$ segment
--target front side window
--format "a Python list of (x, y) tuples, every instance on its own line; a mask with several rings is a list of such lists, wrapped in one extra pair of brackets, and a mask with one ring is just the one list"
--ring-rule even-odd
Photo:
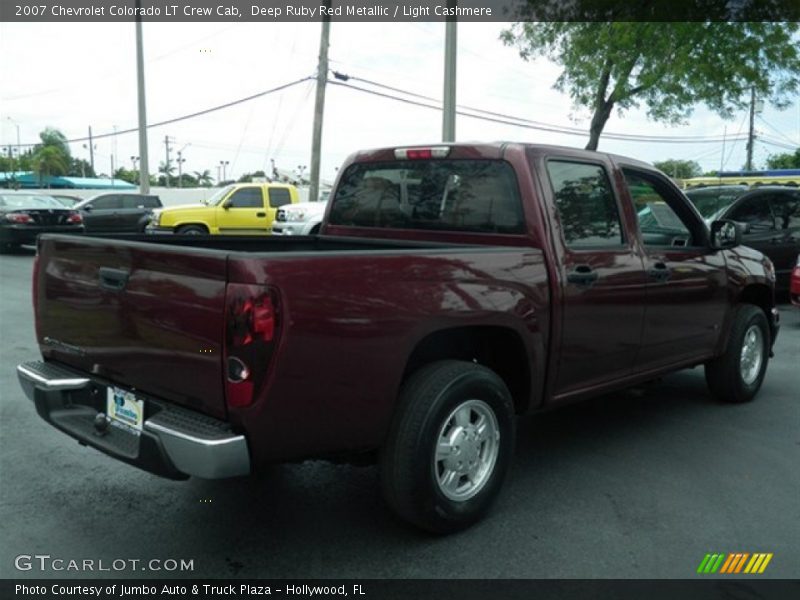
[(524, 222), (521, 201), (515, 173), (508, 163), (498, 160), (400, 160), (375, 163), (359, 163), (350, 166), (342, 176), (334, 197), (329, 222), (334, 225), (511, 234), (524, 233)]
[(116, 195), (110, 195), (97, 198), (88, 203), (94, 210), (103, 210), (122, 209), (122, 199)]
[(656, 180), (632, 170), (623, 169), (624, 176), (637, 214), (638, 225), (642, 235), (642, 240), (645, 246), (674, 246), (681, 247), (691, 245), (692, 235), (687, 226), (671, 205), (672, 197), (661, 188)]
[(770, 230), (775, 228), (775, 221), (766, 195), (762, 195), (757, 197), (745, 200), (741, 205), (736, 207), (731, 214), (731, 218), (736, 221), (750, 225), (748, 230), (752, 232), (759, 231)]
[(553, 160), (547, 163), (547, 168), (557, 209), (561, 223), (565, 244), (571, 248), (614, 246), (622, 246), (624, 242), (618, 208), (612, 189), (604, 168), (601, 165)]
[(255, 187), (251, 187), (247, 188), (242, 188), (235, 191), (233, 193), (227, 201), (227, 206), (230, 208), (263, 208), (264, 206), (263, 194), (261, 188)]
[(791, 230), (795, 231), (800, 230), (800, 194), (777, 194), (771, 197), (770, 201), (777, 229), (782, 230)]

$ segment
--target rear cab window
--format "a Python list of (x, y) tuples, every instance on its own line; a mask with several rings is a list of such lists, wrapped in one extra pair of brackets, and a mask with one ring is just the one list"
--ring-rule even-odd
[(291, 203), (291, 195), (289, 189), (277, 187), (277, 188), (268, 188), (269, 202), (271, 208), (277, 208)]
[(510, 164), (502, 160), (478, 159), (437, 159), (433, 160), (405, 160), (358, 163), (349, 166), (342, 176), (333, 199), (329, 220), (332, 225), (363, 227), (510, 234), (520, 234), (525, 232), (522, 204), (516, 176)]

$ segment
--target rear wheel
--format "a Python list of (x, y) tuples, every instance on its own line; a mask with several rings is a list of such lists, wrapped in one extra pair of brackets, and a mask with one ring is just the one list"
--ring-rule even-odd
[(198, 225), (186, 225), (179, 227), (176, 231), (176, 233), (182, 235), (207, 235), (208, 231), (205, 227)]
[(465, 528), (478, 520), (487, 512), (498, 494), (509, 468), (514, 448), (514, 412), (510, 394), (504, 382), (492, 371), (480, 365), (458, 361), (440, 361), (427, 366), (412, 375), (402, 389), (396, 414), (381, 456), (381, 477), (384, 496), (388, 504), (404, 519), (424, 529), (439, 533), (450, 532)]
[(705, 364), (706, 381), (713, 395), (721, 401), (732, 403), (742, 403), (752, 400), (760, 388), (765, 376), (769, 356), (770, 334), (767, 320), (763, 310), (753, 305), (745, 304), (736, 308), (726, 351), (719, 357)]

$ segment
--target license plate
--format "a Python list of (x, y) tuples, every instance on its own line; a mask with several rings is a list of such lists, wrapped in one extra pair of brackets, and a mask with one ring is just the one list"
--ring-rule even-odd
[(138, 432), (142, 431), (144, 416), (144, 401), (136, 398), (135, 393), (114, 387), (107, 388), (107, 416), (111, 419), (111, 423), (122, 424)]

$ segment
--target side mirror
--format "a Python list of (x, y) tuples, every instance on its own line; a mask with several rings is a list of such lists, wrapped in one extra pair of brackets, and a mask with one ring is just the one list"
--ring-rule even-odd
[(732, 220), (723, 219), (712, 222), (710, 229), (710, 238), (712, 248), (717, 249), (732, 248), (741, 244), (742, 240), (742, 225)]
[(230, 206), (230, 202), (227, 201), (222, 204), (222, 208), (225, 210), (229, 210)]
[(90, 212), (94, 209), (93, 208), (91, 205), (87, 205), (83, 207), (82, 210), (86, 212)]

